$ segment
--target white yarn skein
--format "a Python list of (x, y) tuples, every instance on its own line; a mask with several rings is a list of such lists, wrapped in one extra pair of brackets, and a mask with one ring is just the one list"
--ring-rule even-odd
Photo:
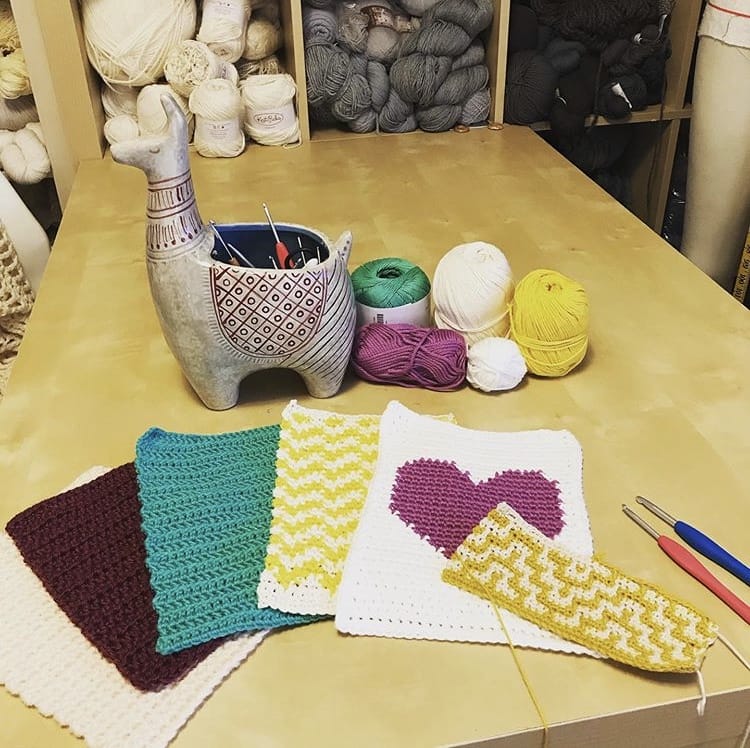
[(171, 95), (183, 111), (188, 122), (188, 136), (191, 140), (194, 127), (193, 115), (190, 111), (186, 99), (176, 93), (169, 84), (153, 84), (144, 87), (140, 92), (137, 99), (137, 120), (141, 135), (158, 135), (166, 132), (168, 124), (167, 117), (162, 105), (160, 97), (165, 94)]
[(234, 157), (243, 152), (245, 145), (245, 137), (241, 127), (242, 101), (237, 86), (223, 78), (205, 81), (195, 88), (189, 99), (190, 110), (195, 114), (196, 120), (194, 143), (199, 153), (207, 157)]
[(32, 94), (31, 84), (23, 50), (19, 48), (4, 56), (0, 53), (0, 98), (13, 99)]
[(508, 390), (515, 388), (522, 380), (527, 372), (527, 366), (524, 358), (516, 342), (507, 338), (493, 337), (487, 337), (470, 346), (467, 353), (467, 373), (466, 378), (470, 385), (485, 392)]
[(0, 165), (10, 181), (22, 184), (36, 184), (51, 174), (51, 167), (48, 154), (45, 146), (33, 129), (27, 126), (15, 133), (11, 142), (5, 144), (0, 151)]
[(15, 132), (9, 130), (0, 130), (0, 153), (4, 147), (14, 142)]
[(233, 63), (222, 61), (204, 42), (193, 40), (184, 40), (170, 51), (165, 64), (164, 74), (169, 84), (182, 96), (189, 97), (193, 90), (203, 81), (224, 77), (236, 85), (240, 77)]
[(122, 115), (129, 115), (135, 117), (137, 113), (137, 98), (141, 88), (109, 84), (103, 82), (100, 93), (103, 107), (107, 119), (110, 119)]
[(0, 0), (0, 54), (11, 52), (20, 47), (20, 39), (10, 3), (9, 0)]
[(245, 46), (245, 40), (247, 28), (251, 12), (251, 5), (250, 0), (204, 0), (202, 8), (202, 20), (196, 39), (207, 44), (210, 49), (222, 60), (233, 63), (241, 57)]
[(252, 17), (247, 27), (243, 56), (249, 60), (259, 60), (269, 56), (280, 49), (283, 41), (281, 28), (268, 19)]
[(194, 36), (197, 19), (196, 0), (100, 0), (81, 0), (81, 14), (87, 54), (92, 65), (107, 83), (135, 86), (143, 86), (157, 81), (163, 74), (166, 58), (171, 48), (184, 39), (189, 39)]
[(134, 139), (138, 137), (140, 133), (138, 122), (133, 116), (127, 114), (123, 114), (106, 120), (103, 130), (106, 139), (110, 145), (121, 142)]
[(505, 256), (496, 246), (483, 242), (474, 242), (460, 245), (450, 250), (439, 262), (434, 275), (432, 286), (433, 299), (435, 304), (434, 317), (436, 327), (451, 329), (461, 333), (469, 346), (489, 336), (507, 337), (509, 330), (508, 305), (512, 299), (515, 288), (511, 268)]
[(38, 121), (38, 115), (33, 96), (29, 95), (13, 99), (5, 99), (0, 96), (0, 129), (5, 130), (16, 131), (22, 129), (28, 122)]
[(244, 107), (244, 130), (255, 141), (264, 145), (281, 145), (299, 142), (301, 138), (298, 119), (294, 107), (294, 99), (297, 89), (293, 79), (288, 73), (277, 75), (254, 75), (247, 78), (241, 83), (242, 100)]

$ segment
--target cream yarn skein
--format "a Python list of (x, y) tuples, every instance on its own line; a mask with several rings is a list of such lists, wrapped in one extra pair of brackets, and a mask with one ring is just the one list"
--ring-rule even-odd
[(452, 329), (463, 335), (469, 346), (486, 337), (507, 337), (509, 329), (508, 306), (513, 296), (514, 284), (511, 268), (505, 256), (496, 246), (483, 242), (472, 242), (454, 247), (438, 262), (433, 281), (434, 318), (436, 327)]
[(198, 85), (204, 81), (219, 78), (225, 78), (236, 85), (239, 78), (236, 68), (230, 63), (222, 60), (203, 42), (192, 40), (185, 40), (171, 50), (166, 60), (164, 74), (169, 84), (182, 96), (188, 97)]
[(191, 141), (194, 128), (194, 118), (189, 109), (186, 99), (178, 94), (167, 84), (154, 84), (143, 87), (140, 92), (137, 99), (137, 120), (141, 135), (157, 135), (166, 132), (168, 121), (162, 105), (160, 97), (165, 94), (172, 96), (185, 114), (188, 124), (188, 137)]
[(195, 114), (196, 121), (194, 143), (199, 153), (207, 157), (234, 157), (243, 152), (245, 145), (245, 138), (241, 128), (242, 103), (240, 93), (234, 84), (224, 79), (207, 80), (195, 88), (189, 99), (190, 110)]
[(277, 56), (273, 54), (260, 60), (249, 60), (242, 58), (237, 62), (237, 69), (240, 82), (251, 75), (273, 75), (286, 72), (285, 71)]
[(264, 145), (281, 145), (299, 142), (301, 138), (298, 119), (294, 107), (294, 97), (297, 90), (293, 79), (288, 73), (278, 75), (258, 75), (250, 76), (241, 83), (242, 102), (244, 106), (244, 117), (243, 121), (245, 132), (255, 141)]
[(280, 27), (271, 21), (264, 18), (257, 18), (253, 17), (248, 24), (243, 55), (247, 60), (259, 60), (267, 57), (280, 49), (282, 42), (282, 33)]
[(32, 89), (24, 54), (23, 49), (19, 48), (4, 56), (0, 54), (0, 98), (13, 99), (32, 94)]
[(107, 120), (103, 128), (104, 136), (110, 145), (116, 143), (125, 141), (137, 138), (140, 133), (138, 122), (133, 116), (126, 114), (122, 114)]
[(165, 62), (170, 49), (182, 40), (192, 38), (195, 33), (197, 18), (196, 0), (96, 0), (81, 0), (81, 14), (87, 54), (92, 65), (107, 83), (141, 86), (156, 82), (163, 74)]
[(17, 49), (21, 46), (18, 31), (10, 4), (9, 0), (0, 0), (0, 55), (11, 52)]
[(466, 379), (471, 386), (486, 392), (509, 390), (515, 388), (522, 380), (527, 372), (526, 362), (518, 346), (513, 340), (497, 337), (487, 337), (470, 346), (467, 353), (467, 372)]
[(100, 93), (103, 107), (106, 117), (109, 119), (122, 115), (129, 115), (135, 117), (137, 113), (137, 99), (140, 89), (135, 87), (108, 84), (103, 82)]
[(195, 39), (207, 44), (210, 49), (222, 60), (232, 63), (240, 58), (244, 50), (246, 33), (251, 11), (251, 5), (250, 0), (204, 0), (202, 8), (202, 17), (199, 31)]
[(51, 167), (47, 151), (41, 135), (41, 130), (37, 123), (30, 123), (14, 134), (11, 141), (4, 144), (0, 150), (0, 165), (10, 181), (22, 184), (36, 184), (51, 174)]

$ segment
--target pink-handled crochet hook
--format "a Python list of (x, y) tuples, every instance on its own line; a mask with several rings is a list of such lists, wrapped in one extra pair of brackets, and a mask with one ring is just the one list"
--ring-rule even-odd
[(659, 533), (631, 509), (623, 503), (622, 508), (625, 514), (656, 540), (661, 550), (665, 553), (677, 564), (705, 586), (743, 619), (746, 623), (750, 624), (750, 607), (721, 582), (686, 548), (672, 539)]

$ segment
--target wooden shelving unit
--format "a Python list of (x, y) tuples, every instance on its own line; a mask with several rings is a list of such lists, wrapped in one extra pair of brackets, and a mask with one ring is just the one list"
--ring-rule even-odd
[[(11, 0), (26, 54), (41, 120), (47, 137), (58, 192), (64, 207), (78, 163), (82, 160), (102, 157), (106, 147), (102, 134), (103, 118), (97, 77), (86, 58), (80, 19), (78, 0), (62, 0), (52, 3), (45, 0)], [(640, 196), (634, 208), (637, 215), (656, 231), (661, 230), (680, 120), (690, 117), (690, 108), (686, 101), (686, 89), (696, 38), (696, 32), (702, 5), (701, 0), (677, 0), (669, 24), (672, 53), (667, 65), (664, 103), (633, 114), (628, 120), (609, 121), (598, 117), (596, 125), (631, 123), (639, 129), (636, 139), (640, 145), (633, 150), (632, 192)], [(334, 128), (317, 131), (310, 126), (305, 85), (304, 46), (300, 0), (281, 0), (281, 14), (285, 37), (283, 62), (298, 84), (297, 108), (303, 140), (312, 142), (356, 138), (362, 139), (364, 148), (370, 137), (408, 137), (404, 135), (356, 134)], [(497, 0), (492, 27), (485, 34), (492, 101), (490, 120), (502, 124), (507, 56), (510, 0)], [(549, 126), (545, 123), (534, 123), (532, 129), (542, 131)]]

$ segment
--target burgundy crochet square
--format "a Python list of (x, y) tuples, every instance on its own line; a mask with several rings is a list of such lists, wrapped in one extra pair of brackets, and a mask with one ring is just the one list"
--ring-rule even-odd
[(146, 559), (138, 496), (138, 485), (134, 463), (129, 463), (112, 470), (91, 482), (34, 505), (11, 519), (6, 528), (28, 565), (40, 579), (53, 599), (94, 646), (136, 687), (145, 691), (156, 691), (178, 680), (222, 643), (220, 639), (169, 655), (156, 653), (157, 622)]

